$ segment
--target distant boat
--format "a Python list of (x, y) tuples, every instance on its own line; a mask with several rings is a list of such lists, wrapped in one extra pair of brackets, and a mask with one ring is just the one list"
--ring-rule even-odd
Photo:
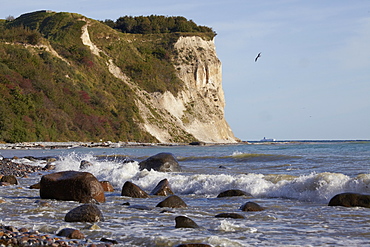
[(265, 137), (261, 140), (259, 141), (264, 142), (273, 142), (277, 140), (275, 139), (266, 139)]

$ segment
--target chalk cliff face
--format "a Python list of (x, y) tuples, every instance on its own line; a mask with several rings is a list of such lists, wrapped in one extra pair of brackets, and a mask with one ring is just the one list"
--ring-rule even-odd
[[(144, 130), (148, 132), (160, 142), (164, 143), (175, 142), (181, 142), (186, 139), (191, 135), (200, 141), (210, 143), (233, 143), (238, 141), (225, 119), (224, 114), (225, 101), (222, 86), (222, 68), (221, 63), (217, 56), (214, 41), (206, 41), (197, 36), (189, 37), (180, 36), (175, 45), (177, 53), (173, 58), (173, 62), (176, 69), (178, 77), (183, 81), (184, 85), (183, 89), (175, 96), (169, 91), (162, 93), (157, 92), (153, 93), (147, 93), (139, 87), (132, 81), (110, 60), (107, 64), (111, 73), (128, 84), (136, 94), (137, 98), (136, 103), (145, 122), (141, 126)], [(89, 37), (88, 30), (89, 23), (85, 18), (86, 24), (82, 29), (82, 33), (81, 38), (84, 44), (91, 48), (92, 53), (98, 56), (101, 52), (97, 46), (92, 43)]]

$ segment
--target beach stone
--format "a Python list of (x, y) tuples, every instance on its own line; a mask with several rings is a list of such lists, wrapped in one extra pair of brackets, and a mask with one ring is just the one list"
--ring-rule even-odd
[(175, 218), (175, 224), (176, 222), (175, 228), (199, 228), (199, 226), (191, 219), (187, 217), (183, 216), (179, 216)]
[(87, 168), (91, 166), (92, 166), (94, 165), (90, 162), (86, 160), (82, 160), (80, 163), (80, 167), (78, 167), (82, 170)]
[(150, 196), (138, 186), (133, 183), (129, 181), (126, 181), (122, 188), (121, 195), (121, 196), (125, 196), (135, 198), (149, 198)]
[(236, 189), (231, 189), (233, 190), (227, 190), (220, 193), (217, 197), (218, 198), (227, 197), (242, 196), (246, 196), (251, 197), (252, 195), (244, 191)]
[(101, 211), (100, 210), (95, 204), (84, 204), (69, 211), (65, 216), (65, 221), (68, 222), (93, 222), (104, 221), (104, 218)]
[(0, 181), (1, 182), (7, 183), (13, 185), (18, 185), (18, 181), (16, 177), (13, 175), (6, 175), (2, 176), (2, 177)]
[(90, 173), (86, 172), (70, 171), (64, 171), (62, 172), (53, 173), (42, 176), (40, 183), (40, 197), (43, 199), (54, 199), (68, 201), (77, 201), (82, 203), (95, 202), (93, 201), (101, 202), (105, 202), (105, 198), (104, 191), (102, 186), (95, 176)]
[(240, 209), (243, 211), (262, 211), (265, 209), (258, 204), (254, 202), (247, 202), (241, 206)]
[(156, 171), (165, 172), (177, 172), (181, 171), (180, 165), (179, 164), (175, 157), (170, 153), (159, 153), (153, 156), (152, 156), (145, 160), (140, 162), (139, 165), (140, 170), (142, 170), (146, 169), (149, 171), (152, 169)]
[(222, 213), (218, 214), (214, 217), (219, 218), (230, 218), (238, 219), (242, 219), (246, 218), (242, 215), (235, 213)]
[(354, 207), (363, 207), (370, 208), (370, 195), (367, 195), (355, 193), (342, 193), (334, 196), (329, 202), (328, 206), (335, 206)]
[(71, 228), (64, 228), (55, 235), (65, 237), (71, 239), (83, 239), (85, 238), (84, 234), (79, 231), (79, 230)]
[(171, 189), (169, 183), (167, 179), (162, 179), (152, 191), (150, 194), (152, 195), (163, 196), (173, 195), (174, 194)]
[(181, 198), (176, 195), (171, 195), (156, 205), (156, 207), (161, 207), (178, 208), (183, 208), (187, 207), (187, 205)]
[(109, 181), (100, 181), (100, 183), (102, 186), (104, 191), (107, 192), (114, 192), (114, 188), (113, 187)]

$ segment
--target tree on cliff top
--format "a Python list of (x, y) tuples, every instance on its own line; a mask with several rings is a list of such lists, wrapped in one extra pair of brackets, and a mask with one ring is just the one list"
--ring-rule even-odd
[(152, 15), (150, 16), (138, 16), (134, 17), (130, 16), (125, 16), (118, 18), (115, 22), (109, 19), (104, 21), (105, 24), (122, 32), (127, 33), (145, 34), (164, 33), (182, 32), (186, 32), (195, 33), (193, 32), (210, 33), (213, 38), (216, 34), (216, 32), (212, 30), (212, 28), (195, 24), (192, 20), (188, 20), (184, 17), (180, 16), (175, 16), (169, 17), (158, 15)]

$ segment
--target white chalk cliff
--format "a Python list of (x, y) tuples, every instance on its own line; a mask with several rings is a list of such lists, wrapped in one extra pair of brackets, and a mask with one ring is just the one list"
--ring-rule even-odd
[[(180, 79), (184, 82), (183, 90), (175, 96), (169, 91), (162, 93), (149, 93), (143, 90), (133, 81), (123, 73), (119, 67), (115, 65), (111, 58), (106, 63), (110, 73), (130, 86), (136, 94), (136, 103), (145, 122), (140, 124), (142, 129), (148, 132), (157, 139), (160, 143), (182, 142), (192, 136), (200, 141), (208, 143), (234, 143), (238, 141), (225, 119), (224, 114), (225, 101), (222, 86), (222, 70), (221, 63), (217, 56), (215, 46), (213, 40), (207, 41), (198, 36), (186, 37), (181, 36), (175, 44), (175, 48), (178, 52), (177, 56), (173, 58), (173, 63)], [(98, 56), (102, 52), (90, 39), (88, 31), (89, 20), (85, 19), (87, 25), (83, 25), (81, 38), (83, 43), (91, 49), (92, 53)]]

